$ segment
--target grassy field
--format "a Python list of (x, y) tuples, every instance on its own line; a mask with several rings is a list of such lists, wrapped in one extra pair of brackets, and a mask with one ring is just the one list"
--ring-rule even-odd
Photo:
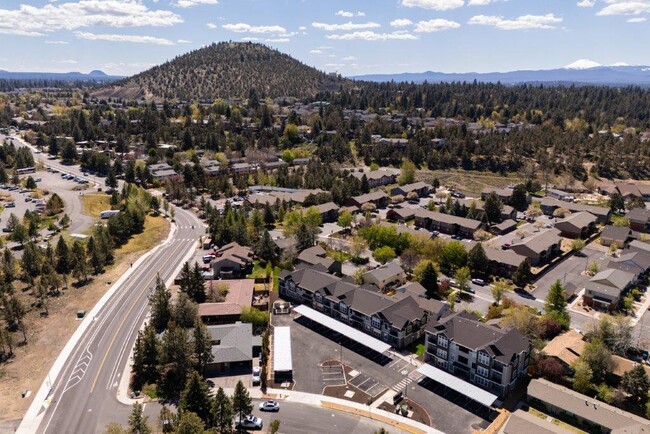
[(441, 185), (450, 186), (463, 192), (478, 195), (485, 187), (503, 188), (511, 184), (517, 184), (523, 182), (521, 178), (515, 174), (509, 174), (501, 175), (496, 173), (458, 170), (437, 170), (433, 171), (427, 170), (418, 171), (418, 179), (428, 182), (432, 182), (436, 178), (440, 181)]
[[(253, 279), (258, 278), (262, 278), (266, 277), (266, 268), (260, 266), (259, 261), (255, 261), (253, 271), (246, 277)], [(278, 278), (281, 270), (277, 265), (273, 270), (273, 290), (278, 291), (279, 286), (279, 282)]]
[(168, 235), (170, 226), (169, 221), (161, 217), (146, 216), (144, 230), (142, 233), (136, 235), (130, 239), (128, 243), (116, 250), (116, 254), (119, 262), (119, 256), (126, 255), (132, 253), (145, 251), (150, 249), (161, 242)]
[(100, 213), (103, 211), (111, 209), (110, 202), (110, 196), (103, 194), (90, 194), (81, 196), (81, 200), (83, 209), (83, 214), (94, 217), (99, 217)]

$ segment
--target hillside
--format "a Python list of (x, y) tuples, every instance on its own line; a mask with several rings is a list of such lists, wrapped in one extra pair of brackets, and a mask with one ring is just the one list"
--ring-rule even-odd
[(112, 84), (94, 93), (94, 96), (130, 99), (177, 100), (214, 100), (218, 98), (244, 98), (248, 96), (251, 89), (255, 89), (259, 97), (275, 97), (288, 96), (303, 97), (313, 95), (320, 91), (335, 90), (346, 81), (338, 77), (331, 76), (306, 65), (283, 53), (260, 44), (246, 43), (221, 42), (188, 53), (134, 76)]

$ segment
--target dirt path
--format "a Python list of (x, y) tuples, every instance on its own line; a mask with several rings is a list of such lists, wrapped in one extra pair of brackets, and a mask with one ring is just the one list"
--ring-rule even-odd
[[(0, 420), (13, 420), (22, 418), (56, 358), (80, 323), (76, 318), (76, 313), (79, 309), (89, 311), (109, 288), (111, 282), (115, 282), (144, 251), (140, 251), (119, 255), (115, 264), (102, 275), (96, 276), (91, 284), (81, 288), (70, 287), (61, 296), (50, 301), (48, 318), (40, 318), (38, 308), (28, 314), (26, 321), (28, 325), (28, 345), (15, 348), (15, 357), (8, 363), (0, 367)], [(169, 225), (166, 220), (165, 230), (160, 231), (161, 240), (167, 237), (169, 230)], [(29, 398), (20, 398), (23, 390), (31, 391)], [(18, 334), (14, 336), (16, 341), (21, 341), (23, 337)], [(13, 431), (3, 431), (3, 424), (0, 424), (0, 433)], [(139, 242), (136, 238), (130, 242)]]

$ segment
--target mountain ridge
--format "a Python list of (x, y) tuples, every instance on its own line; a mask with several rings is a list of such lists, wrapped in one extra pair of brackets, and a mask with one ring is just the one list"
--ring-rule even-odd
[(119, 76), (109, 75), (100, 70), (93, 70), (86, 74), (78, 71), (62, 72), (44, 72), (14, 71), (0, 70), (0, 79), (15, 80), (43, 80), (76, 81), (114, 81), (123, 79), (123, 76)]
[(499, 82), (503, 84), (542, 83), (566, 83), (612, 85), (627, 85), (650, 86), (650, 67), (635, 65), (601, 65), (584, 68), (568, 67), (544, 70), (522, 70), (502, 72), (479, 73), (475, 72), (459, 73), (447, 73), (431, 71), (416, 73), (382, 74), (371, 74), (348, 77), (352, 79), (376, 82), (385, 82), (389, 81), (422, 83), (426, 81), (430, 83), (441, 82), (470, 82), (475, 80), (479, 82)]

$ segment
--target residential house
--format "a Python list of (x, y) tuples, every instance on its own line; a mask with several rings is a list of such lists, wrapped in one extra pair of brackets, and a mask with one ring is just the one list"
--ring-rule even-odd
[(336, 222), (338, 218), (339, 214), (339, 206), (332, 202), (329, 202), (315, 206), (321, 215), (322, 221), (323, 223), (327, 223)]
[(596, 223), (601, 224), (605, 224), (609, 223), (611, 216), (611, 209), (609, 208), (588, 205), (577, 203), (560, 201), (549, 197), (544, 197), (540, 204), (540, 208), (545, 215), (552, 216), (555, 210), (559, 208), (563, 208), (566, 209), (572, 213), (576, 213), (586, 211), (597, 217)]
[(490, 193), (496, 193), (500, 200), (505, 204), (509, 204), (514, 190), (509, 188), (501, 189), (488, 187), (484, 189), (481, 193), (481, 199), (484, 201)]
[(637, 184), (637, 187), (641, 195), (644, 202), (646, 202), (650, 201), (650, 184)]
[(503, 277), (509, 279), (523, 262), (528, 260), (526, 256), (521, 255), (514, 251), (509, 249), (508, 250), (498, 249), (490, 247), (485, 247), (484, 249), (489, 262), (488, 270), (491, 275)]
[(327, 272), (332, 274), (337, 273), (341, 274), (341, 262), (327, 256), (326, 251), (321, 246), (317, 245), (304, 250), (298, 254), (296, 262), (297, 266), (303, 265), (310, 266), (321, 265)]
[(207, 327), (209, 333), (212, 346), (211, 351), (213, 360), (206, 365), (206, 373), (214, 375), (225, 372), (232, 372), (249, 373), (252, 367), (253, 348), (259, 346), (259, 339), (255, 339), (252, 332), (252, 324), (248, 323), (234, 323), (236, 324), (218, 325), (212, 325)]
[(612, 269), (616, 269), (634, 274), (637, 279), (646, 275), (650, 269), (650, 254), (641, 252), (633, 252), (625, 250), (618, 258), (611, 259), (606, 268)]
[(415, 225), (418, 227), (451, 235), (458, 235), (462, 237), (472, 239), (476, 231), (484, 227), (484, 224), (480, 221), (439, 213), (418, 208), (415, 213)]
[(628, 250), (646, 253), (650, 253), (650, 244), (640, 240), (634, 240), (630, 242), (628, 246)]
[(631, 287), (636, 279), (634, 274), (624, 271), (616, 269), (607, 269), (598, 273), (589, 280), (585, 285), (585, 292), (583, 296), (583, 303), (586, 305), (610, 311), (615, 310), (618, 306), (621, 297), (624, 292)]
[(404, 222), (409, 221), (415, 218), (415, 209), (411, 208), (394, 208), (388, 210), (386, 217), (389, 221)]
[(650, 421), (617, 408), (589, 396), (581, 394), (561, 385), (556, 384), (544, 379), (533, 379), (528, 386), (527, 393), (527, 398), (530, 405), (554, 416), (561, 420), (565, 420), (588, 432), (595, 433), (642, 433), (650, 430)]
[(575, 199), (574, 196), (564, 191), (556, 189), (549, 189), (546, 194), (546, 196), (555, 199), (562, 201), (571, 202)]
[(650, 230), (650, 210), (643, 208), (634, 208), (628, 212), (626, 216), (630, 223), (630, 228), (636, 231), (645, 233)]
[(248, 247), (242, 246), (235, 242), (232, 242), (215, 251), (216, 256), (213, 260), (211, 264), (213, 270), (213, 274), (215, 278), (229, 279), (242, 277), (252, 272), (254, 256), (254, 252)]
[(320, 267), (305, 267), (292, 272), (284, 270), (279, 274), (279, 292), (281, 297), (299, 303), (304, 304), (345, 324), (354, 327), (383, 341), (399, 349), (406, 347), (423, 335), (428, 313), (419, 307), (415, 299), (409, 295), (396, 294), (392, 297), (379, 293), (377, 288), (372, 285), (358, 285), (349, 277), (340, 278), (327, 273)]
[(365, 204), (368, 203), (374, 204), (376, 208), (381, 209), (385, 208), (388, 204), (388, 196), (382, 191), (376, 191), (365, 194), (353, 197), (348, 201), (348, 206), (356, 206), (360, 208)]
[(272, 241), (275, 245), (275, 250), (278, 257), (285, 258), (294, 256), (297, 252), (297, 238), (290, 236), (292, 237), (280, 237)]
[(562, 220), (555, 223), (555, 228), (560, 230), (562, 236), (570, 238), (578, 238), (585, 239), (590, 237), (596, 230), (596, 223), (597, 217), (590, 213), (585, 211), (582, 211), (568, 216)]
[(547, 263), (556, 256), (560, 254), (561, 240), (559, 233), (555, 228), (550, 230), (536, 233), (531, 236), (515, 240), (510, 247), (512, 251), (529, 259), (530, 264), (535, 266)]
[(499, 396), (503, 397), (509, 394), (518, 384), (526, 379), (532, 346), (530, 340), (514, 328), (501, 329), (480, 322), (475, 314), (465, 311), (441, 317), (438, 321), (429, 321), (426, 327), (426, 346), (425, 361)]
[(510, 413), (505, 423), (498, 433), (499, 434), (572, 434), (575, 432), (555, 424), (549, 420), (540, 417), (532, 413), (521, 409), (517, 409), (512, 413)]
[(241, 163), (236, 163), (231, 165), (230, 169), (233, 174), (248, 174), (252, 172), (253, 171), (253, 167), (251, 164), (243, 162), (239, 162)]
[(240, 320), (241, 313), (244, 308), (251, 307), (253, 303), (254, 285), (254, 279), (237, 279), (233, 280), (211, 280), (205, 281), (204, 286), (208, 300), (213, 299), (222, 286), (228, 289), (223, 302), (212, 302), (199, 304), (198, 309), (199, 316), (204, 323), (209, 325), (226, 324), (231, 324)]
[(642, 195), (638, 188), (636, 184), (630, 183), (631, 184), (623, 183), (616, 183), (616, 187), (619, 193), (626, 201), (635, 199), (642, 198)]
[(582, 353), (583, 350), (586, 343), (583, 339), (583, 336), (578, 330), (571, 329), (553, 338), (542, 350), (544, 354), (555, 359), (562, 364), (568, 375), (571, 371), (571, 367), (578, 359)]
[(363, 172), (354, 171), (351, 175), (360, 180), (365, 175), (368, 182), (369, 188), (375, 188), (386, 185), (394, 184), (397, 178), (397, 174), (386, 170), (380, 169), (375, 171)]
[[(459, 203), (465, 206), (469, 210), (473, 205), (476, 212), (484, 213), (484, 208), (485, 202), (481, 200), (471, 199), (458, 199)], [(515, 220), (517, 215), (517, 210), (511, 206), (504, 204), (501, 211), (501, 220), (509, 220), (507, 219)]]
[(280, 161), (268, 161), (263, 164), (263, 168), (268, 171), (273, 171), (282, 168), (288, 167), (288, 163), (282, 160), (278, 160)]
[(626, 247), (630, 241), (636, 238), (635, 234), (630, 228), (626, 227), (620, 227), (609, 225), (607, 225), (602, 232), (600, 237), (600, 241), (601, 245), (605, 246), (609, 246), (613, 244), (617, 246), (617, 248), (622, 249)]
[(394, 261), (375, 269), (365, 272), (362, 276), (365, 283), (373, 284), (382, 291), (386, 291), (391, 288), (404, 284), (406, 281), (406, 275), (403, 269), (397, 262)]
[(401, 294), (409, 295), (415, 299), (419, 307), (423, 309), (427, 313), (428, 317), (438, 321), (445, 313), (449, 311), (449, 304), (446, 303), (440, 300), (427, 298), (426, 290), (419, 282), (407, 282), (407, 283), (397, 288), (395, 293), (403, 293)]
[(396, 187), (391, 190), (391, 196), (402, 195), (405, 197), (410, 193), (415, 192), (420, 198), (427, 197), (433, 189), (432, 186), (424, 182), (417, 182), (414, 183)]
[(510, 219), (508, 219), (496, 225), (490, 226), (490, 231), (495, 235), (504, 235), (513, 231), (517, 228), (517, 221)]

